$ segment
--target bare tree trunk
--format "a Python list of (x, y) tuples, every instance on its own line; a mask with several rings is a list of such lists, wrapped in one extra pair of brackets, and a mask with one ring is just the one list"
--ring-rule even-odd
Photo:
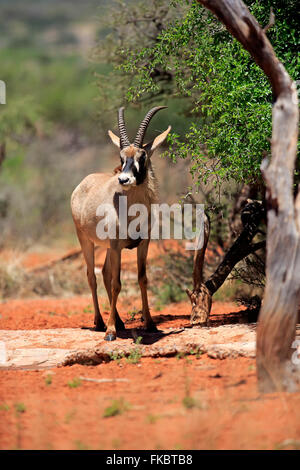
[(234, 197), (234, 203), (228, 219), (229, 231), (229, 235), (228, 240), (230, 244), (234, 241), (241, 232), (242, 231), (242, 227), (240, 215), (241, 211), (246, 204), (248, 200), (257, 200), (258, 198), (259, 184), (245, 184), (240, 191), (237, 192)]
[(212, 302), (212, 296), (222, 285), (236, 264), (250, 254), (265, 247), (265, 241), (254, 243), (251, 242), (258, 231), (260, 223), (265, 215), (264, 207), (261, 202), (255, 201), (248, 201), (241, 214), (241, 222), (244, 228), (239, 236), (230, 248), (214, 273), (205, 283), (203, 279), (203, 269), (205, 254), (210, 232), (210, 226), (209, 221), (206, 215), (204, 221), (204, 232), (199, 249), (195, 251), (194, 259), (193, 280), (193, 290), (186, 290), (192, 304), (191, 325), (208, 326)]
[(190, 320), (192, 325), (206, 326), (208, 324), (212, 301), (212, 295), (206, 286), (203, 281), (203, 269), (205, 253), (210, 233), (210, 222), (206, 214), (204, 214), (204, 228), (203, 233), (200, 234), (198, 241), (199, 245), (199, 249), (195, 251), (193, 269), (193, 289), (192, 291), (188, 289), (186, 291), (190, 299), (192, 306), (191, 318)]
[(292, 363), (291, 357), (293, 352), (292, 345), (295, 335), (298, 309), (300, 298), (300, 190), (294, 200), (292, 191), (297, 145), (299, 112), (296, 87), (283, 66), (278, 60), (270, 43), (262, 29), (241, 0), (197, 0), (204, 6), (212, 11), (251, 55), (267, 76), (271, 84), (275, 103), (273, 107), (272, 153), (271, 163), (263, 161), (262, 170), (267, 189), (266, 194), (268, 217), (266, 280), (266, 288), (257, 331), (257, 372), (260, 391), (269, 392), (280, 389), (293, 390), (298, 386), (300, 379), (300, 367)]

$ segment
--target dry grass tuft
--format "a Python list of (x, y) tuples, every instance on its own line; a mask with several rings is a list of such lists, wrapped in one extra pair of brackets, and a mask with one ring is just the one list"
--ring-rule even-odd
[(60, 263), (43, 271), (37, 272), (30, 272), (23, 267), (21, 262), (21, 258), (16, 257), (15, 259), (6, 260), (0, 263), (0, 299), (24, 297), (58, 296), (79, 295), (84, 294), (89, 292), (84, 269), (71, 263)]

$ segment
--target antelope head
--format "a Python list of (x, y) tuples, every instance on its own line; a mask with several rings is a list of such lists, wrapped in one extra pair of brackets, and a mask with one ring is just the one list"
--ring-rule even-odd
[(158, 146), (161, 145), (167, 136), (171, 129), (171, 126), (165, 131), (159, 135), (151, 142), (147, 144), (143, 143), (147, 128), (153, 116), (160, 110), (166, 108), (165, 106), (159, 106), (151, 109), (146, 115), (140, 125), (133, 143), (131, 144), (128, 137), (125, 125), (124, 116), (124, 107), (121, 107), (118, 112), (118, 125), (120, 137), (119, 137), (109, 130), (108, 133), (113, 143), (120, 149), (121, 171), (119, 175), (119, 182), (126, 190), (133, 186), (139, 185), (145, 181), (150, 162), (150, 157)]

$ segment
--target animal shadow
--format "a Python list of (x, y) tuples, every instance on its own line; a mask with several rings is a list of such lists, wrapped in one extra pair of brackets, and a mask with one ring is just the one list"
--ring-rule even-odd
[(165, 337), (172, 335), (179, 334), (185, 329), (183, 328), (169, 331), (169, 332), (158, 330), (154, 332), (149, 332), (142, 328), (132, 328), (120, 331), (117, 331), (117, 338), (127, 339), (132, 338), (135, 342), (138, 338), (142, 338), (139, 344), (150, 345), (154, 344), (159, 341)]

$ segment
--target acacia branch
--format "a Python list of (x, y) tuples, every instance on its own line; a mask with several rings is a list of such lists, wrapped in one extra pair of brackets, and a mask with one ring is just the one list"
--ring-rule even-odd
[[(254, 237), (258, 232), (259, 225), (265, 215), (263, 205), (257, 202), (253, 202), (247, 204), (243, 210), (241, 216), (242, 222), (244, 219), (244, 226), (243, 230), (226, 254), (223, 260), (218, 267), (215, 272), (205, 283), (211, 295), (212, 295), (220, 288), (236, 264), (246, 257), (265, 246), (265, 241), (260, 242), (253, 244), (251, 243)], [(249, 210), (251, 214), (249, 217)], [(248, 214), (246, 218), (245, 214)]]
[(271, 7), (270, 11), (270, 15), (268, 24), (263, 28), (264, 33), (265, 33), (271, 28), (275, 25), (275, 17), (272, 7)]

